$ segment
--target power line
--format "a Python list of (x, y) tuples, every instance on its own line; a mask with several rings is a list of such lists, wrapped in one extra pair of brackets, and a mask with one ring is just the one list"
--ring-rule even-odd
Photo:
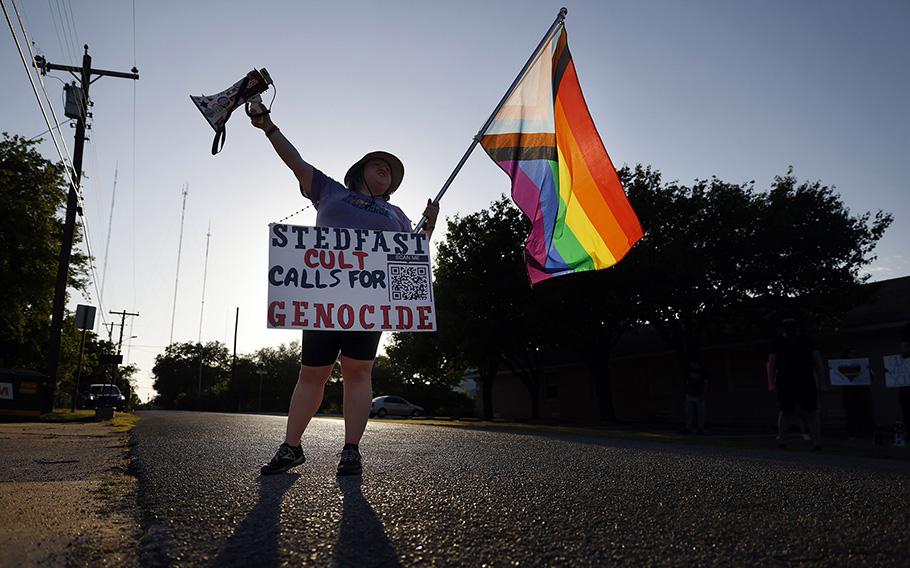
[[(72, 164), (67, 147), (63, 141), (63, 137), (57, 125), (57, 132), (63, 144), (66, 156), (61, 151), (53, 132), (30, 70), (29, 65), (25, 62), (24, 55), (10, 17), (4, 2), (0, 0), (2, 7), (28, 77), (43, 117), (51, 132), (51, 137), (58, 154), (64, 166), (70, 185), (78, 199), (85, 203), (74, 180), (75, 168)], [(79, 215), (93, 283), (100, 307), (103, 308), (98, 287), (96, 271), (90, 245), (90, 233), (80, 210)], [(21, 30), (33, 62), (35, 61), (34, 55), (28, 42), (28, 36), (15, 0), (11, 0)], [(55, 122), (57, 118), (49, 96), (39, 72), (38, 76), (44, 96)], [(101, 315), (102, 322), (106, 321), (102, 310)], [(37, 68), (33, 66), (38, 74)]]
[[(38, 69), (34, 53), (32, 50), (27, 31), (23, 23), (19, 9), (16, 0), (11, 0), (21, 30), (30, 56), (31, 68), (34, 69), (49, 109), (56, 125), (56, 130), (62, 144), (66, 158), (64, 162), (69, 165), (70, 169), (75, 170), (72, 166), (72, 160), (59, 127), (62, 122), (58, 120), (42, 77)], [(31, 77), (31, 70), (29, 74)]]
[(62, 55), (67, 56), (71, 59), (73, 58), (68, 46), (64, 44), (57, 22), (57, 18), (54, 13), (54, 8), (51, 0), (48, 0), (48, 6), (53, 25), (57, 39)]
[[(52, 408), (54, 392), (58, 375), (61, 352), (61, 343), (69, 265), (75, 233), (76, 215), (80, 208), (77, 189), (78, 185), (72, 184), (68, 192), (64, 226), (54, 294), (47, 365), (52, 380), (46, 394), (42, 409), (48, 411)], [(91, 68), (92, 59), (86, 44), (81, 67), (53, 64), (42, 57), (35, 59), (35, 63), (39, 65), (42, 73), (49, 71), (67, 71), (73, 73), (79, 72), (81, 95), (76, 103), (84, 108), (77, 118), (74, 152), (75, 156), (74, 167), (77, 183), (81, 180), (85, 135), (87, 128), (86, 119), (90, 113), (86, 112), (92, 75), (125, 78), (135, 80), (139, 78), (138, 69), (133, 68), (130, 73)], [(80, 219), (85, 231), (87, 249), (91, 258), (91, 248), (88, 229), (84, 219)], [(97, 275), (93, 263), (90, 262), (93, 280), (97, 291)], [(20, 47), (20, 57), (25, 59)], [(37, 96), (37, 91), (32, 81), (33, 89)]]
[(133, 61), (135, 67), (136, 65), (136, 11), (135, 0), (132, 0), (132, 27), (133, 35), (132, 33), (133, 47)]
[[(45, 110), (27, 62), (20, 44), (11, 19), (4, 1), (0, 0), (0, 6), (2, 8), (22, 62), (28, 76), (31, 86), (48, 129), (52, 130), (53, 128)], [(59, 156), (64, 163), (64, 167), (68, 179), (71, 186), (78, 192), (78, 188), (69, 169), (69, 164), (65, 161), (63, 152), (61, 151), (56, 138), (52, 133), (52, 140)]]
[[(28, 141), (35, 141), (45, 134), (52, 133), (52, 129), (47, 129), (36, 135), (29, 138)], [(60, 125), (61, 126), (64, 124), (69, 123), (74, 119), (67, 118), (67, 119), (57, 124), (58, 130)]]
[[(132, 273), (133, 308), (135, 309), (136, 299), (136, 119), (137, 83), (133, 82), (132, 111), (132, 156), (131, 179), (131, 205), (132, 221), (130, 226), (131, 232), (131, 243), (132, 253), (131, 257)], [(135, 0), (132, 0), (132, 19), (133, 59), (134, 69), (136, 66), (136, 17)]]
[(78, 31), (72, 9), (72, 4), (71, 0), (66, 0), (66, 4), (69, 12), (69, 17), (72, 25), (74, 41), (75, 44), (78, 45), (78, 37), (79, 39)]
[(70, 60), (76, 59), (76, 54), (78, 51), (69, 34), (69, 30), (60, 7), (59, 0), (54, 0), (54, 7), (56, 8), (65, 45), (66, 45), (66, 50)]
[(78, 54), (78, 50), (76, 40), (71, 30), (69, 19), (66, 11), (65, 4), (62, 4), (61, 0), (55, 0), (58, 10), (58, 14), (61, 20), (61, 26), (64, 31), (64, 35), (72, 49), (74, 54)]

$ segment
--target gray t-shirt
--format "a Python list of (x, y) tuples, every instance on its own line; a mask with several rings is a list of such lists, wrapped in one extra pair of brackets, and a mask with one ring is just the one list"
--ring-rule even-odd
[(312, 184), (309, 197), (317, 211), (316, 226), (406, 232), (412, 232), (412, 224), (408, 217), (397, 207), (391, 204), (381, 197), (372, 198), (350, 190), (340, 183), (330, 178), (314, 167)]

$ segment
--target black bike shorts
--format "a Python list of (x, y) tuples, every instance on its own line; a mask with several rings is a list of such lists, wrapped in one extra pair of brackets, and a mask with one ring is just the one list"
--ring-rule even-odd
[(798, 408), (805, 412), (811, 412), (816, 411), (818, 407), (816, 386), (814, 380), (808, 379), (809, 380), (791, 381), (784, 381), (778, 380), (777, 386), (779, 407), (782, 412), (792, 412)]
[(351, 359), (367, 361), (375, 359), (382, 332), (352, 331), (327, 331), (305, 330), (303, 334), (303, 339), (301, 357), (301, 364), (308, 366), (324, 366), (334, 364), (340, 355)]

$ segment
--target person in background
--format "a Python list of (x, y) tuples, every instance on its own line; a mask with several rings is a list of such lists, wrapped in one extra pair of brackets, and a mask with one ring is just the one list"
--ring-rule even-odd
[(820, 450), (821, 446), (817, 394), (817, 381), (824, 380), (825, 374), (824, 365), (815, 339), (804, 333), (798, 321), (792, 317), (782, 320), (782, 333), (772, 341), (769, 351), (768, 362), (768, 383), (771, 390), (776, 392), (779, 405), (777, 442), (780, 447), (785, 447), (787, 434), (792, 424), (798, 415), (808, 423), (813, 449)]
[(694, 431), (696, 435), (704, 435), (705, 413), (705, 398), (707, 386), (707, 380), (702, 369), (698, 363), (690, 362), (687, 366), (685, 382), (685, 426), (683, 433), (688, 434)]

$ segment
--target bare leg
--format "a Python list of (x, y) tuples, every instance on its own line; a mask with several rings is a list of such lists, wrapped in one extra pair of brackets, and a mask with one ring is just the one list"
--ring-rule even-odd
[(288, 417), (285, 442), (290, 445), (299, 446), (303, 432), (321, 405), (324, 393), (324, 386), (330, 375), (333, 365), (313, 367), (301, 365), (297, 383), (292, 394)]
[(345, 425), (345, 443), (359, 444), (368, 421), (372, 398), (371, 372), (374, 360), (360, 360), (352, 359), (342, 356), (341, 361), (343, 381), (343, 409)]

